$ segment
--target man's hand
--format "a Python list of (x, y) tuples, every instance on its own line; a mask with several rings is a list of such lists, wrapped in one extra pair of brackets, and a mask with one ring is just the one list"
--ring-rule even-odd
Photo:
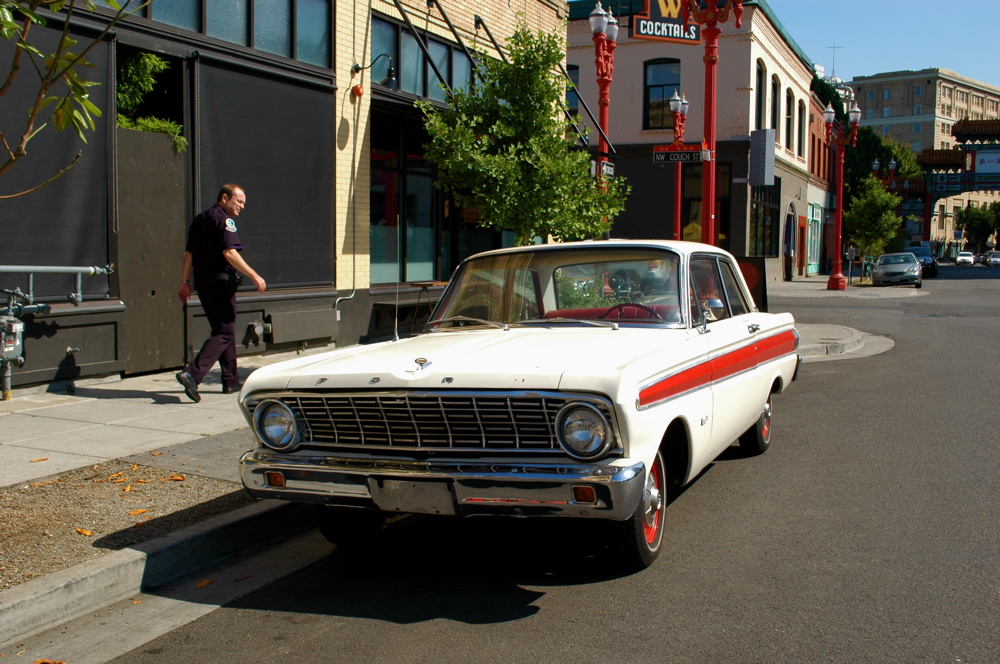
[(266, 289), (266, 284), (265, 280), (255, 273), (252, 278), (256, 286), (259, 293), (264, 293)]
[(186, 303), (190, 297), (192, 292), (189, 284), (181, 282), (178, 292), (178, 298), (182, 303)]

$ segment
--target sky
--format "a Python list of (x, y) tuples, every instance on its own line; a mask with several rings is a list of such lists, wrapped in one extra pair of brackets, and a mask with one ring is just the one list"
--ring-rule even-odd
[(932, 68), (948, 69), (963, 76), (1000, 88), (1000, 57), (996, 45), (996, 33), (1000, 24), (1000, 0), (805, 0), (766, 0), (785, 30), (814, 63), (825, 67), (825, 76), (835, 75), (847, 81), (859, 76), (886, 72)]

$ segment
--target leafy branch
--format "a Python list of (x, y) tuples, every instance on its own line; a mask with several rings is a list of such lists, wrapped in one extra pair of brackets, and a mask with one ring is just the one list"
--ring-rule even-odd
[[(96, 37), (77, 52), (78, 41), (70, 37), (70, 18), (79, 10), (77, 0), (0, 0), (0, 37), (14, 42), (15, 47), (9, 70), (0, 89), (0, 98), (9, 92), (21, 74), (22, 59), (26, 58), (36, 73), (38, 87), (25, 124), (16, 139), (9, 141), (7, 135), (0, 129), (0, 147), (3, 151), (0, 166), (0, 177), (8, 172), (28, 154), (28, 143), (51, 122), (57, 132), (72, 127), (82, 142), (87, 143), (86, 132), (96, 129), (94, 117), (102, 117), (102, 112), (89, 98), (89, 88), (100, 84), (83, 77), (77, 68), (94, 67), (86, 58), (97, 45), (102, 43), (109, 32), (121, 19), (141, 9), (148, 1), (128, 11), (131, 0), (120, 4), (115, 0), (104, 0), (104, 4), (117, 12)], [(39, 11), (40, 7), (56, 14), (65, 13), (56, 51), (46, 56), (29, 40), (32, 26), (46, 27), (48, 21)], [(79, 161), (79, 154), (68, 165), (42, 184), (14, 194), (4, 195), (5, 200), (34, 192), (62, 176)], [(97, 8), (93, 0), (80, 0), (87, 11), (92, 12)], [(65, 84), (67, 89), (63, 94), (52, 94), (59, 83)], [(51, 107), (51, 114), (42, 122), (42, 113)]]

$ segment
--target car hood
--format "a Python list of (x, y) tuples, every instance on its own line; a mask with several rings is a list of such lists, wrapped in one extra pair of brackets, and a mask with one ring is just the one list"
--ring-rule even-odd
[(316, 356), (275, 364), (256, 371), (247, 380), (243, 395), (259, 390), (340, 389), (518, 389), (551, 390), (570, 387), (581, 390), (584, 377), (590, 377), (586, 389), (599, 390), (597, 383), (621, 375), (624, 367), (645, 356), (656, 355), (658, 366), (691, 358), (705, 349), (686, 329), (642, 328), (514, 328), (504, 331), (498, 329), (431, 333), (398, 341), (351, 347)]

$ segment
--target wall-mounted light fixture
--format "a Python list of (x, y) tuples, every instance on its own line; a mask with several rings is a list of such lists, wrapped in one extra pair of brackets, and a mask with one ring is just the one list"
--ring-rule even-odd
[[(382, 57), (388, 59), (389, 63), (385, 78), (378, 83), (390, 90), (394, 91), (398, 90), (398, 83), (395, 70), (393, 66), (391, 57), (386, 53), (382, 53), (375, 58), (368, 66), (362, 66), (357, 63), (353, 64), (351, 72), (353, 76), (364, 70), (372, 68)], [(357, 97), (363, 96), (363, 87), (359, 84), (352, 87), (353, 94)]]

